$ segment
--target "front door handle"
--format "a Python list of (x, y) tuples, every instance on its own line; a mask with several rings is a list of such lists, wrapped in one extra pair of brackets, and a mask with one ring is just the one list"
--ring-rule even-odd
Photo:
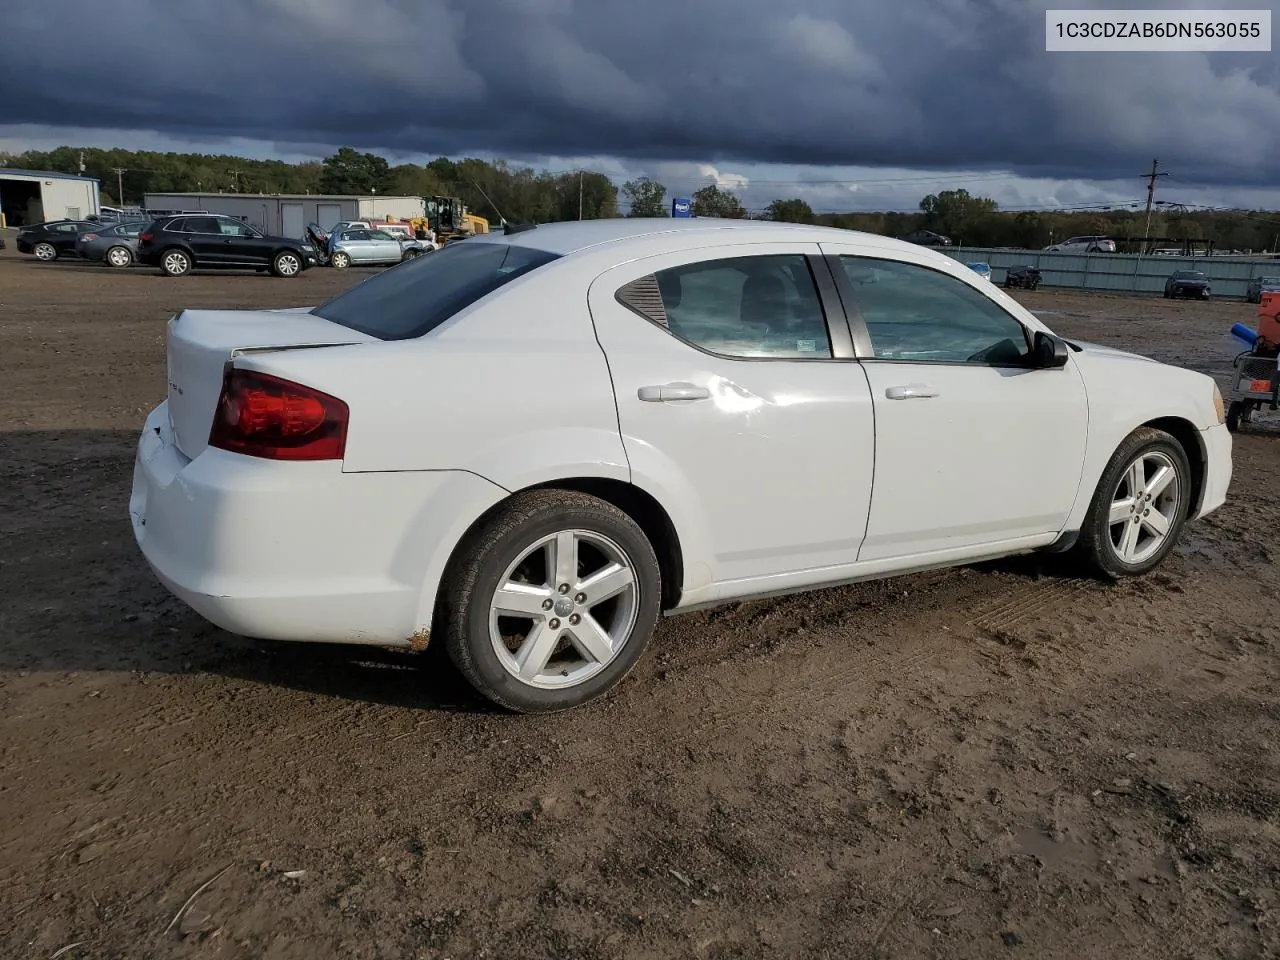
[(650, 402), (670, 402), (686, 400), (710, 399), (710, 389), (692, 383), (684, 382), (673, 382), (668, 384), (643, 386), (638, 389), (638, 396), (641, 401)]
[(885, 395), (887, 399), (895, 400), (925, 398), (934, 398), (940, 395), (938, 390), (930, 385), (917, 383), (902, 385), (886, 388)]

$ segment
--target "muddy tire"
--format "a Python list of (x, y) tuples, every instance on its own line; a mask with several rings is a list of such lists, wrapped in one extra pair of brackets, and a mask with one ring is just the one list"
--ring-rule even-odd
[(551, 712), (581, 705), (615, 688), (639, 660), (654, 630), (660, 610), (661, 575), (654, 549), (639, 526), (621, 510), (595, 497), (572, 491), (538, 490), (515, 495), (463, 541), (442, 584), (436, 618), (443, 618), (444, 648), (459, 671), (480, 694), (501, 707), (517, 712)]
[(1140, 428), (1128, 436), (1119, 446), (1104, 471), (1087, 514), (1076, 549), (1078, 556), (1096, 573), (1109, 580), (1142, 575), (1156, 568), (1174, 547), (1191, 508), (1192, 474), (1187, 454), (1172, 435), (1152, 428)]

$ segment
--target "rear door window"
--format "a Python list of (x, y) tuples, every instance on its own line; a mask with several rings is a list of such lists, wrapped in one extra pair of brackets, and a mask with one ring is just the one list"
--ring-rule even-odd
[(558, 255), (541, 250), (498, 242), (483, 241), (452, 245), (429, 256), (412, 258), (367, 280), (312, 310), (313, 315), (384, 340), (412, 339), (425, 334), (470, 305), (513, 280), (557, 259)]

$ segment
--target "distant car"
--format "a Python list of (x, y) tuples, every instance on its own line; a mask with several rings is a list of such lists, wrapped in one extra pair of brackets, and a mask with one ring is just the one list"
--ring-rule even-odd
[(415, 241), (406, 241), (384, 230), (355, 228), (333, 234), (330, 239), (328, 256), (330, 265), (341, 270), (355, 265), (395, 264), (423, 253), (423, 247)]
[(137, 258), (138, 236), (149, 224), (145, 221), (126, 222), (112, 225), (102, 224), (96, 229), (83, 232), (78, 235), (76, 246), (77, 255), (84, 260), (95, 262), (104, 262), (112, 267), (123, 268), (133, 264)]
[(166, 217), (152, 222), (138, 237), (137, 259), (139, 263), (159, 267), (167, 276), (178, 277), (187, 275), (196, 269), (244, 269), (269, 270), (278, 277), (293, 278), (317, 263), (317, 253), (308, 241), (264, 235), (237, 218), (219, 214), (202, 214), (191, 216)]
[(1246, 301), (1252, 303), (1260, 303), (1262, 292), (1280, 292), (1280, 277), (1261, 277), (1251, 279), (1246, 289)]
[(926, 246), (950, 246), (954, 243), (951, 238), (932, 231), (924, 230), (917, 230), (897, 238), (904, 241)]
[(442, 649), (479, 692), (513, 711), (574, 708), (614, 688), (640, 659), (662, 614), (1041, 550), (1072, 551), (1106, 579), (1152, 572), (1174, 551), (1184, 525), (1222, 506), (1233, 469), (1222, 395), (1212, 378), (1184, 368), (1055, 336), (1036, 316), (941, 252), (849, 230), (750, 220), (617, 219), (550, 223), (516, 233), (481, 235), (373, 276), (308, 311), (183, 309), (166, 326), (167, 395), (140, 427), (127, 514), (140, 551), (163, 585), (211, 623), (251, 638)]
[(1034, 291), (1040, 284), (1042, 279), (1041, 271), (1037, 268), (1028, 265), (1018, 265), (1007, 268), (1003, 287), (1008, 288), (1022, 288)]
[(1117, 249), (1115, 241), (1105, 236), (1080, 236), (1071, 238), (1043, 248), (1047, 252), (1084, 253), (1100, 252), (1109, 253), (1115, 253)]
[(989, 264), (982, 262), (972, 262), (965, 265), (988, 281), (992, 281), (992, 270)]
[(1165, 298), (1186, 298), (1209, 299), (1211, 291), (1210, 282), (1206, 274), (1200, 271), (1188, 270), (1180, 270), (1173, 273), (1165, 282), (1163, 294)]
[(33, 255), (36, 259), (46, 262), (51, 262), (63, 257), (72, 258), (77, 257), (77, 239), (80, 232), (98, 228), (99, 224), (83, 220), (56, 220), (33, 225), (20, 230), (16, 239), (17, 248), (20, 253)]

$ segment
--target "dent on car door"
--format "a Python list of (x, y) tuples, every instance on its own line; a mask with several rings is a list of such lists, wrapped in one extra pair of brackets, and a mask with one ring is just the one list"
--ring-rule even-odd
[(588, 300), (597, 335), (610, 364), (623, 440), (635, 481), (676, 513), (676, 525), (701, 531), (686, 555), (686, 603), (708, 598), (696, 592), (716, 582), (716, 597), (763, 592), (790, 575), (812, 582), (824, 580), (824, 573), (854, 562), (865, 531), (870, 495), (874, 440), (871, 400), (865, 376), (852, 356), (852, 345), (827, 267), (814, 244), (752, 244), (664, 254), (609, 270), (592, 284)]
[(990, 294), (933, 267), (848, 253), (827, 244), (856, 337), (866, 354), (863, 361), (876, 410), (876, 469), (868, 529), (860, 560), (871, 561), (957, 550), (971, 551), (1002, 542), (1053, 535), (1062, 529), (1076, 499), (1084, 460), (1088, 418), (1084, 384), (1073, 362), (1057, 369), (1035, 369), (1027, 363), (1032, 333), (999, 301), (1004, 295), (993, 288)]

